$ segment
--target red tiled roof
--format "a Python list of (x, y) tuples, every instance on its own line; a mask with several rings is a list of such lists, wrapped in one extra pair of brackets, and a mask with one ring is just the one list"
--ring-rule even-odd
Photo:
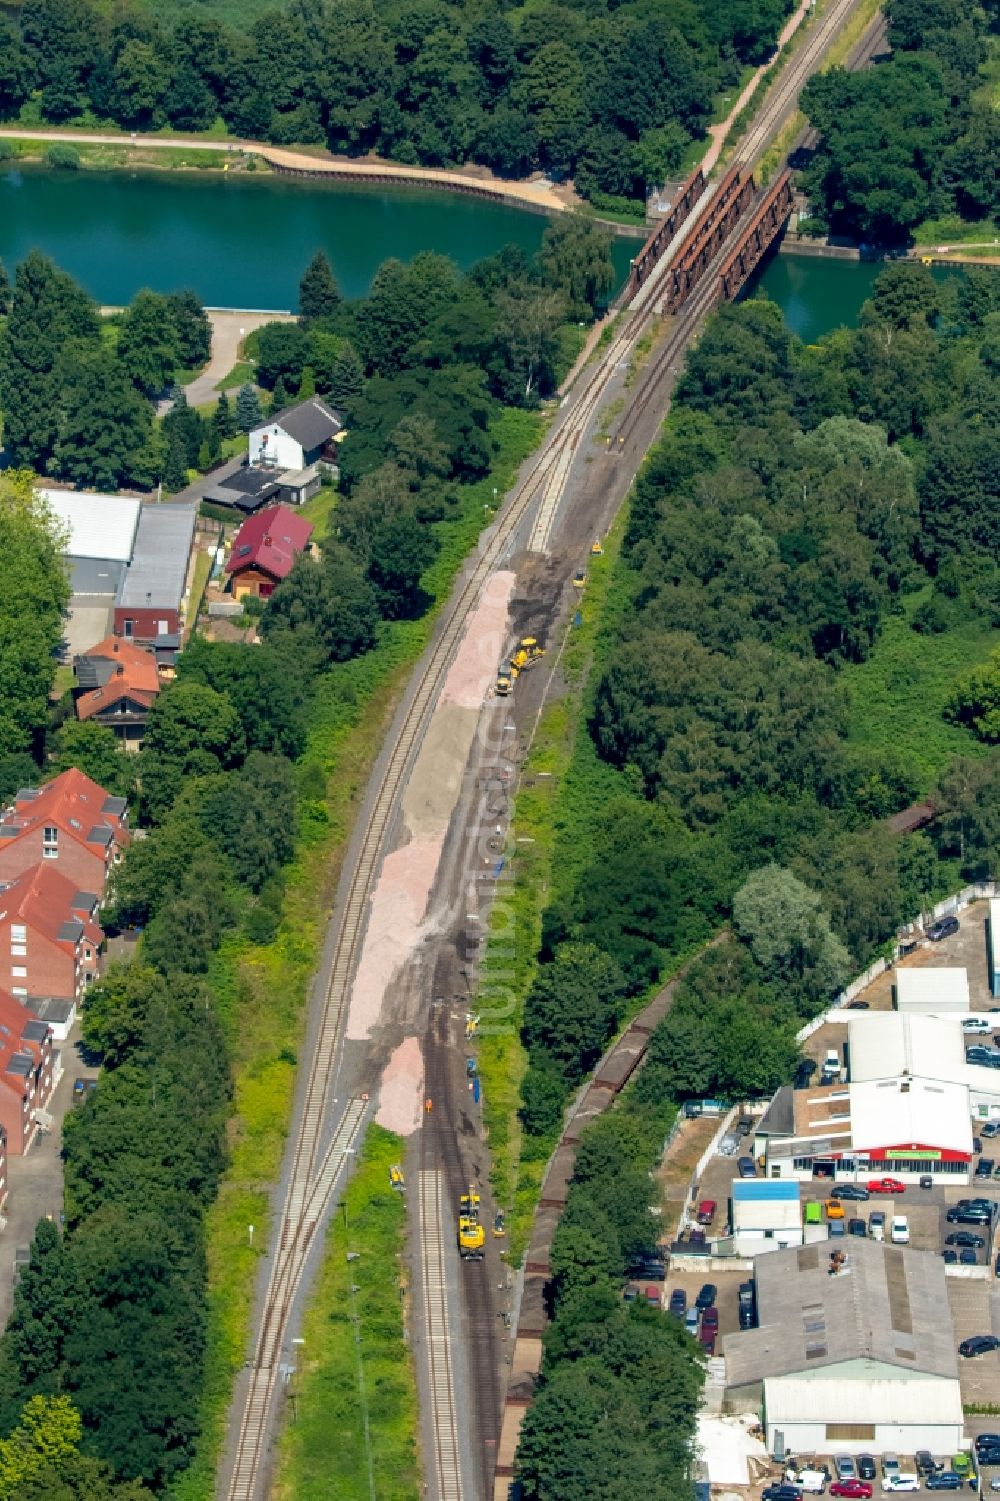
[(115, 798), (77, 768), (71, 768), (27, 796), (19, 796), (13, 809), (0, 817), (0, 838), (13, 840), (41, 825), (55, 826), (68, 836), (84, 844), (103, 842), (98, 831), (113, 832), (121, 843), (128, 844), (130, 836), (119, 811), (125, 808), (124, 800)]
[(160, 690), (161, 684), (154, 655), (121, 638), (109, 636), (85, 653), (86, 657), (101, 657), (114, 662), (116, 666), (115, 674), (104, 685), (81, 694), (75, 703), (79, 720), (85, 720), (113, 706), (123, 697), (128, 696), (147, 707), (151, 705)]
[(313, 525), (292, 509), (283, 505), (275, 505), (258, 511), (244, 522), (234, 538), (232, 550), (224, 568), (227, 573), (235, 574), (251, 567), (259, 568), (279, 580), (288, 576), (297, 555), (305, 549), (313, 530)]
[(42, 1043), (32, 1037), (26, 1038), (23, 1034), (27, 1025), (36, 1021), (35, 1016), (5, 990), (0, 989), (0, 1077), (8, 1087), (13, 1087), (20, 1096), (26, 1093), (24, 1077), (8, 1072), (12, 1058), (18, 1053), (28, 1053), (36, 1063), (42, 1055)]
[(103, 932), (85, 909), (74, 905), (78, 891), (77, 884), (57, 870), (54, 866), (43, 861), (31, 867), (10, 881), (0, 884), (0, 921), (19, 920), (35, 929), (54, 942), (69, 942), (61, 935), (62, 925), (72, 918), (78, 918), (82, 925), (84, 934), (98, 948), (103, 938)]

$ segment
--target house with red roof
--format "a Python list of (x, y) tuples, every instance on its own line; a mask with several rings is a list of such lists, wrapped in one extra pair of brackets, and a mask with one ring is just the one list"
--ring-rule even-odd
[(291, 570), (297, 556), (307, 548), (313, 529), (313, 525), (287, 506), (278, 504), (265, 508), (248, 517), (237, 532), (225, 569), (231, 580), (232, 591), (237, 599), (249, 595), (266, 599)]
[(23, 1008), (14, 997), (0, 989), (0, 1133), (5, 1139), (0, 1146), (0, 1204), (7, 1196), (6, 1155), (22, 1156), (42, 1126), (48, 1123), (45, 1112), (53, 1091), (55, 1070), (51, 1032), (48, 1026)]
[(111, 635), (74, 660), (73, 667), (77, 682), (75, 705), (78, 720), (92, 720), (114, 731), (125, 749), (138, 749), (142, 742), (149, 711), (161, 688), (160, 672), (154, 655), (128, 640)]
[(18, 876), (0, 884), (0, 987), (9, 991), (26, 1005), (30, 997), (51, 998), (78, 1002), (98, 971), (98, 955), (105, 936), (97, 920), (99, 898), (96, 892), (79, 890), (74, 882), (50, 863), (41, 862)]
[(12, 804), (0, 812), (0, 881), (12, 880), (40, 862), (52, 863), (80, 891), (93, 891), (100, 899), (105, 893), (109, 875), (131, 841), (126, 798), (111, 795), (76, 768), (71, 768), (40, 788), (27, 787), (18, 791)]

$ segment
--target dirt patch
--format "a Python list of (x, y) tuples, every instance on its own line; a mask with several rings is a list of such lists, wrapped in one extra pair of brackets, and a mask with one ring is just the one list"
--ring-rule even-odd
[(349, 1040), (367, 1040), (379, 1020), (386, 991), (400, 967), (411, 957), (416, 946), (443, 845), (444, 833), (438, 839), (416, 839), (387, 856), (372, 901), (371, 912), (363, 950), (352, 990), (346, 1035)]
[(715, 1118), (700, 1117), (682, 1121), (677, 1135), (669, 1146), (657, 1172), (666, 1238), (672, 1237), (677, 1229), (699, 1159), (710, 1143), (719, 1123)]
[(424, 1074), (422, 1052), (417, 1037), (408, 1037), (395, 1049), (384, 1071), (380, 1087), (380, 1104), (375, 1118), (376, 1123), (400, 1135), (408, 1136), (417, 1130), (422, 1118)]

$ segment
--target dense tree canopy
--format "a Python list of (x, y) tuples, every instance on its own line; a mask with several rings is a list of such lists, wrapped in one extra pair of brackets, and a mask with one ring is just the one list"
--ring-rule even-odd
[[(58, 124), (85, 108), (130, 130), (168, 125), (184, 131), (209, 129), (220, 115), (237, 134), (284, 143), (319, 143), (355, 156), (373, 150), (405, 162), (444, 167), (475, 159), (504, 176), (521, 176), (539, 167), (557, 176), (576, 173), (582, 191), (596, 198), (643, 198), (647, 184), (660, 184), (678, 169), (690, 140), (701, 134), (717, 92), (736, 83), (744, 66), (767, 59), (789, 6), (782, 0), (686, 0), (661, 16), (636, 3), (596, 8), (551, 0), (534, 9), (486, 14), (474, 5), (447, 6), (439, 0), (386, 8), (361, 0), (266, 12), (237, 33), (189, 9), (169, 28), (150, 17), (108, 15), (91, 0), (26, 0), (17, 30), (7, 25), (0, 39), (0, 114), (12, 115), (36, 87), (44, 119)], [(322, 316), (302, 303), (307, 319)]]
[(984, 35), (990, 12), (970, 0), (894, 0), (887, 6), (892, 56), (871, 68), (852, 73), (838, 67), (814, 76), (803, 91), (802, 106), (822, 136), (819, 147), (804, 175), (816, 218), (836, 232), (879, 244), (904, 243), (922, 220), (957, 211), (973, 219), (987, 218), (1000, 210), (1000, 180), (989, 164), (995, 162), (1000, 128), (991, 104), (972, 98), (986, 54)]
[(0, 758), (30, 751), (48, 718), (48, 697), (55, 669), (56, 652), (62, 637), (65, 611), (71, 594), (56, 523), (34, 492), (30, 473), (10, 471), (0, 475), (0, 510), (7, 547), (4, 569), (4, 586), (0, 593)]

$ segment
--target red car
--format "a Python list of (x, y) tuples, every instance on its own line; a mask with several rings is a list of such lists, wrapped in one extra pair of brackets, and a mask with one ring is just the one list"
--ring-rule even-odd
[(699, 1203), (697, 1209), (697, 1220), (699, 1225), (703, 1226), (707, 1226), (711, 1224), (716, 1212), (717, 1206), (717, 1202), (713, 1200), (707, 1199)]
[(851, 1501), (869, 1501), (873, 1494), (872, 1485), (857, 1479), (848, 1479), (834, 1482), (830, 1487), (830, 1495), (845, 1498), (851, 1498)]
[(873, 1194), (879, 1193), (897, 1195), (905, 1192), (905, 1184), (898, 1180), (890, 1177), (870, 1180), (866, 1185), (869, 1192)]
[(717, 1307), (713, 1306), (702, 1309), (701, 1320), (701, 1326), (702, 1330), (710, 1329), (717, 1330), (719, 1323), (719, 1316)]

